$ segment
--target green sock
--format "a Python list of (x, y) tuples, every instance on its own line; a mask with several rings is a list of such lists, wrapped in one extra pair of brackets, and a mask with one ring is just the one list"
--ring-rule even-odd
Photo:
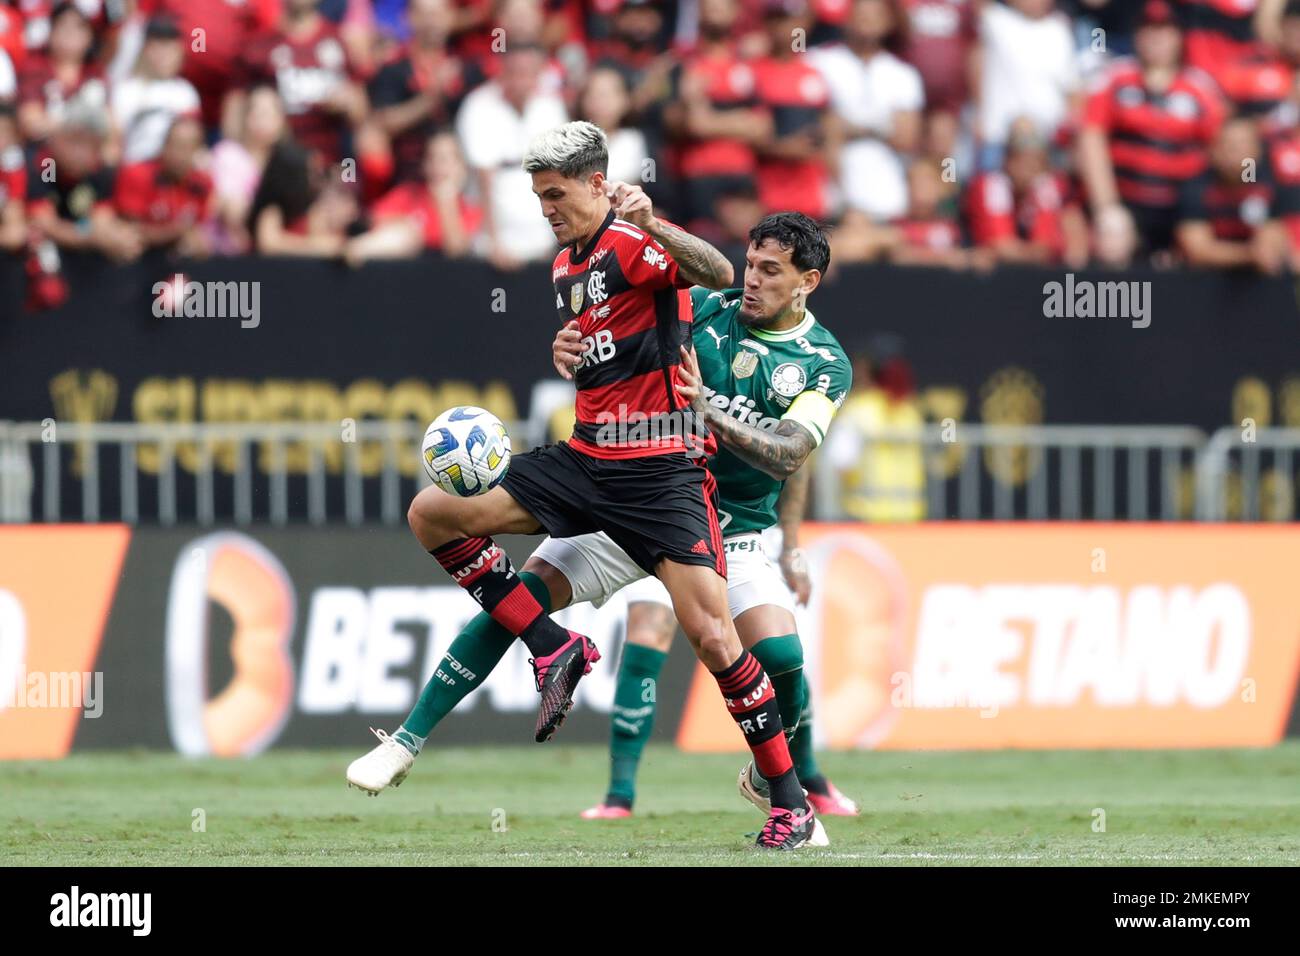
[(815, 758), (814, 745), (812, 703), (812, 695), (805, 678), (803, 682), (803, 692), (804, 702), (803, 711), (796, 732), (790, 742), (789, 747), (796, 774), (806, 788), (810, 782), (815, 784), (821, 779), (822, 775)]
[(666, 652), (630, 643), (624, 645), (617, 679), (611, 725), (611, 777), (606, 803), (631, 808), (635, 798), (635, 778), (643, 750), (652, 732), (656, 703), (656, 681), (667, 656)]
[[(408, 717), (392, 736), (416, 756), (431, 731), (461, 700), (482, 683), (517, 639), (485, 612), (480, 612), (453, 641), (445, 656), (423, 689), (417, 702)], [(550, 595), (544, 582), (531, 572), (523, 571), (518, 576), (541, 605), (544, 613), (550, 613)]]
[(796, 633), (762, 639), (750, 650), (771, 680), (786, 735), (789, 739), (799, 724), (804, 706), (805, 682), (803, 676), (803, 657), (801, 641)]

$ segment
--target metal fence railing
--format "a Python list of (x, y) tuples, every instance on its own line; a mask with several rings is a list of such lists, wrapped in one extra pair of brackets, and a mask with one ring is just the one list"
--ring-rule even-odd
[[(837, 467), (830, 453), (841, 421), (814, 460), (813, 517), (830, 520), (860, 517), (878, 521), (871, 508), (896, 497), (909, 501), (909, 519), (1080, 520), (1214, 520), (1289, 521), (1295, 514), (1300, 429), (1219, 430), (1211, 436), (1191, 427), (1125, 426), (927, 424), (919, 428), (877, 430), (863, 438), (851, 465)], [(115, 521), (170, 526), (180, 524), (402, 524), (410, 498), (428, 482), (418, 456), (424, 426), (412, 420), (329, 423), (117, 423), (68, 424), (47, 422), (0, 422), (0, 522)], [(518, 439), (534, 438), (524, 423), (508, 423)], [(894, 476), (889, 483), (872, 482), (876, 471)]]
[(278, 526), (294, 521), (398, 524), (403, 520), (411, 496), (428, 481), (418, 458), (423, 426), (409, 420), (330, 423), (111, 423), (73, 424), (0, 422), (0, 521), (119, 521), (165, 525), (269, 522)]
[(848, 423), (840, 422), (822, 449), (815, 476), (816, 517), (829, 520), (891, 514), (890, 499), (911, 501), (914, 517), (930, 519), (1061, 520), (1173, 520), (1191, 515), (1186, 487), (1206, 435), (1192, 427), (1135, 426), (927, 424), (918, 428), (886, 428), (862, 435), (851, 465), (836, 467), (835, 458)]
[(1300, 428), (1258, 428), (1220, 428), (1210, 437), (1199, 458), (1196, 475), (1197, 517), (1202, 520), (1292, 521), (1295, 515), (1297, 482), (1296, 464), (1300, 459)]

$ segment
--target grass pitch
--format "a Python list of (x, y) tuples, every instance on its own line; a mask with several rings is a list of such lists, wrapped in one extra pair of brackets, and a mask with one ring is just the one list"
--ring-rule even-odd
[(864, 808), (862, 817), (828, 819), (831, 848), (776, 855), (750, 849), (762, 818), (734, 790), (742, 757), (686, 755), (664, 746), (650, 747), (643, 763), (636, 817), (628, 821), (584, 822), (576, 814), (603, 795), (608, 757), (603, 747), (427, 748), (402, 788), (371, 798), (345, 788), (343, 772), (357, 751), (276, 751), (251, 760), (189, 760), (169, 753), (82, 753), (60, 762), (0, 763), (0, 864), (15, 865), (633, 865), (1199, 865), (1300, 863), (1300, 741), (1265, 750), (1089, 752), (883, 753), (827, 754), (822, 768)]

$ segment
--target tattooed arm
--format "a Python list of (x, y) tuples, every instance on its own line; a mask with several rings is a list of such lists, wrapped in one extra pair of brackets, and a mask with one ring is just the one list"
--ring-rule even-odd
[(726, 448), (749, 465), (778, 480), (785, 480), (798, 471), (816, 445), (813, 435), (802, 425), (791, 420), (781, 420), (773, 431), (766, 431), (744, 423), (704, 400), (699, 369), (693, 351), (683, 348), (678, 391)]
[(712, 290), (720, 290), (730, 286), (734, 278), (734, 270), (730, 262), (713, 246), (677, 227), (663, 222), (653, 215), (652, 201), (640, 186), (610, 182), (608, 186), (611, 202), (617, 216), (643, 229), (662, 246), (677, 264), (678, 273), (691, 284), (703, 286)]
[(715, 247), (675, 226), (662, 222), (656, 218), (648, 229), (649, 234), (658, 241), (677, 263), (679, 273), (693, 284), (716, 290), (728, 288), (732, 284), (734, 277), (733, 265)]
[(751, 466), (776, 479), (785, 480), (797, 472), (814, 448), (814, 438), (801, 424), (786, 420), (780, 421), (774, 431), (765, 431), (744, 423), (707, 404), (696, 408), (712, 432), (727, 449)]

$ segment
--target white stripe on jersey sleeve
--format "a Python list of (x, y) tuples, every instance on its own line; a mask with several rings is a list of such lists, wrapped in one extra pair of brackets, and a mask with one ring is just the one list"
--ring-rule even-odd
[(621, 220), (617, 219), (610, 223), (608, 228), (613, 231), (617, 231), (630, 236), (638, 240), (644, 240), (645, 234)]

